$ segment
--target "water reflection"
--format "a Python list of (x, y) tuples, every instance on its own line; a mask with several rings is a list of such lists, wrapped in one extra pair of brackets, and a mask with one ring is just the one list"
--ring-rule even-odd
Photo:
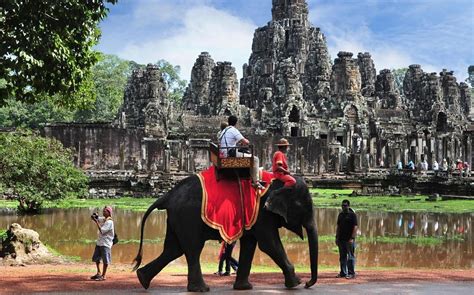
[[(359, 234), (368, 238), (385, 237), (439, 237), (444, 241), (439, 244), (418, 245), (413, 243), (384, 243), (375, 241), (369, 242), (359, 241), (357, 251), (358, 265), (373, 267), (400, 267), (415, 268), (419, 267), (442, 268), (470, 268), (474, 267), (473, 250), (472, 214), (406, 213), (368, 212), (357, 212), (360, 228)], [(16, 222), (27, 228), (31, 228), (38, 231), (42, 240), (65, 255), (78, 256), (85, 261), (90, 260), (96, 237), (96, 228), (90, 220), (90, 215), (95, 209), (48, 210), (44, 214), (36, 216), (16, 216), (12, 210), (1, 210), (0, 227), (5, 228), (11, 223)], [(151, 260), (162, 252), (164, 235), (166, 231), (166, 211), (155, 212), (149, 217), (145, 231), (145, 238), (154, 240), (145, 244), (144, 253), (145, 262)], [(119, 238), (123, 242), (139, 239), (139, 228), (143, 213), (117, 209), (114, 218)], [(338, 209), (316, 209), (319, 235), (334, 235)], [(308, 260), (309, 254), (307, 243), (286, 243), (285, 247), (293, 264), (309, 265)], [(117, 263), (130, 263), (136, 254), (138, 243), (120, 243), (113, 248), (113, 260)], [(335, 246), (332, 241), (320, 243), (320, 264), (338, 266), (338, 254), (333, 250)], [(201, 262), (216, 262), (220, 244), (215, 241), (208, 241), (201, 257)], [(255, 265), (275, 265), (266, 255), (258, 251), (254, 259)], [(284, 239), (291, 240), (297, 239), (295, 234), (281, 229), (281, 234)], [(179, 265), (186, 264), (183, 257), (172, 263)], [(235, 250), (236, 256), (239, 249), (238, 245)]]

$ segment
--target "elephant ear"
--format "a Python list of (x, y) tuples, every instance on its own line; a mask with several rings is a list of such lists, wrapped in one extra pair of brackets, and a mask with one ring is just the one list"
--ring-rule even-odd
[(289, 197), (287, 193), (285, 188), (280, 188), (270, 193), (265, 203), (265, 208), (271, 212), (272, 212), (283, 217), (286, 223), (288, 223), (288, 209)]

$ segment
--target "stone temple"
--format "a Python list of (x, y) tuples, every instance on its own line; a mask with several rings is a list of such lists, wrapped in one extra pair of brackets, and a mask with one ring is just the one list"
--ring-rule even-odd
[[(117, 191), (159, 191), (168, 187), (172, 181), (206, 167), (209, 163), (207, 148), (209, 141), (215, 141), (219, 125), (229, 114), (238, 115), (241, 132), (253, 143), (264, 168), (269, 169), (275, 142), (283, 136), (288, 138), (293, 145), (288, 157), (293, 171), (310, 179), (330, 179), (363, 186), (372, 191), (397, 183), (390, 171), (399, 161), (419, 163), (426, 160), (431, 168), (435, 160), (441, 164), (444, 159), (451, 165), (459, 159), (472, 165), (473, 152), (474, 115), (469, 86), (463, 82), (458, 83), (452, 71), (444, 70), (440, 73), (427, 73), (418, 65), (410, 65), (401, 85), (397, 85), (393, 72), (385, 68), (377, 72), (370, 53), (339, 52), (333, 61), (329, 55), (325, 37), (320, 29), (312, 26), (308, 19), (308, 3), (303, 0), (273, 0), (272, 19), (266, 26), (256, 29), (248, 63), (243, 65), (243, 77), (238, 81), (235, 69), (230, 62), (215, 62), (209, 52), (202, 52), (197, 58), (191, 73), (191, 78), (181, 104), (171, 103), (167, 96), (166, 85), (158, 68), (150, 64), (146, 69), (134, 71), (125, 90), (124, 102), (115, 122), (104, 124), (58, 124), (45, 126), (44, 135), (55, 137), (76, 151), (75, 164), (87, 170), (98, 187), (107, 187)], [(434, 182), (447, 191), (455, 187), (460, 193), (472, 194), (474, 190), (464, 181), (452, 178), (447, 172), (446, 175), (414, 175), (409, 177), (417, 191), (432, 192)]]

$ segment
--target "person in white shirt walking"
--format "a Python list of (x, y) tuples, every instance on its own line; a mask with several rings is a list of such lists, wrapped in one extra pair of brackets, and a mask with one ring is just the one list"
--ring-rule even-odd
[[(96, 263), (97, 269), (97, 273), (91, 277), (92, 280), (101, 281), (105, 280), (106, 278), (107, 269), (111, 262), (111, 249), (113, 244), (114, 234), (114, 224), (112, 218), (112, 209), (110, 206), (106, 206), (103, 210), (103, 217), (99, 217), (95, 212), (90, 218), (96, 223), (98, 230), (98, 237), (95, 248), (94, 253), (92, 257), (92, 261)], [(101, 260), (104, 263), (102, 273), (100, 269), (100, 264)]]

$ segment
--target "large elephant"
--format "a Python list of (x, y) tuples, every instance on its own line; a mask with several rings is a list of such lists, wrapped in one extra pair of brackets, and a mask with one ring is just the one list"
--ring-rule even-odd
[[(192, 176), (185, 179), (178, 184), (166, 195), (158, 199), (149, 207), (142, 220), (140, 244), (134, 269), (141, 284), (145, 289), (149, 288), (151, 280), (169, 263), (184, 254), (188, 265), (188, 291), (197, 292), (210, 291), (203, 279), (200, 263), (200, 255), (206, 240), (221, 240), (219, 232), (206, 225), (201, 218), (202, 187), (197, 176)], [(278, 228), (283, 226), (303, 238), (302, 226), (306, 229), (308, 238), (311, 270), (311, 278), (304, 287), (309, 288), (317, 282), (318, 240), (317, 227), (313, 217), (314, 213), (312, 201), (308, 188), (301, 178), (297, 178), (296, 186), (290, 190), (282, 187), (281, 181), (274, 181), (265, 195), (261, 198), (258, 218), (254, 226), (250, 230), (246, 231), (240, 239), (240, 248), (239, 267), (233, 288), (239, 290), (253, 289), (249, 279), (252, 262), (257, 244), (262, 251), (271, 257), (276, 264), (282, 269), (285, 279), (285, 287), (294, 288), (302, 282), (295, 274), (294, 267), (289, 261), (280, 239)], [(163, 252), (159, 257), (141, 268), (144, 226), (147, 218), (154, 209), (167, 209), (167, 228)], [(273, 212), (266, 208), (272, 208)]]

